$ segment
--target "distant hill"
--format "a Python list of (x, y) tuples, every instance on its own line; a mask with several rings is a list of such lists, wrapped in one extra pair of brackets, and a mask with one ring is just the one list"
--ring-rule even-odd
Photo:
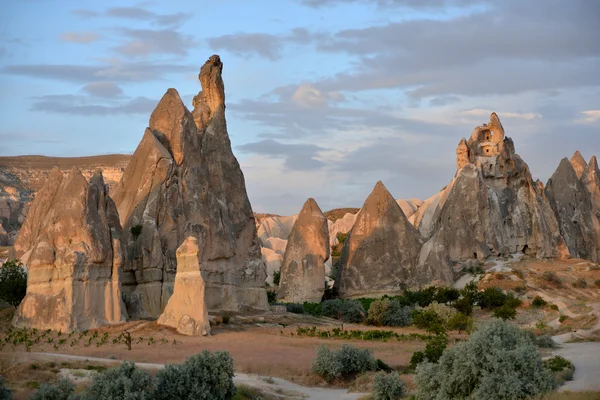
[(337, 208), (325, 212), (324, 214), (327, 219), (333, 222), (337, 221), (337, 220), (342, 218), (348, 213), (353, 214), (357, 214), (360, 210), (360, 208)]

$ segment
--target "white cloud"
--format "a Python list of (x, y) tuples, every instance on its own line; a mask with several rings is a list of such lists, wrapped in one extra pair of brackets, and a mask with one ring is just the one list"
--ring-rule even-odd
[[(496, 113), (501, 117), (499, 118), (507, 118), (527, 120), (541, 119), (542, 115), (539, 113), (524, 113), (514, 112), (500, 111)], [(461, 112), (462, 115), (477, 117), (486, 117), (490, 115), (493, 111), (484, 109), (472, 109), (470, 110), (466, 110)]]
[(309, 84), (301, 84), (292, 95), (291, 99), (296, 105), (307, 108), (313, 108), (323, 106), (332, 101), (338, 101), (343, 100), (343, 96), (337, 92), (331, 92), (325, 93), (321, 91)]
[(578, 123), (595, 123), (600, 121), (600, 110), (589, 110), (581, 112), (582, 116), (582, 118), (576, 120), (575, 122)]

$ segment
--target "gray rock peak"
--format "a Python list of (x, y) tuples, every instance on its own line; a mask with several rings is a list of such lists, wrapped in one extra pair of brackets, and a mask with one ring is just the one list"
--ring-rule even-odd
[(584, 158), (578, 150), (573, 154), (573, 155), (570, 160), (570, 162), (573, 167), (575, 172), (578, 179), (582, 176), (583, 172), (587, 165), (587, 164)]

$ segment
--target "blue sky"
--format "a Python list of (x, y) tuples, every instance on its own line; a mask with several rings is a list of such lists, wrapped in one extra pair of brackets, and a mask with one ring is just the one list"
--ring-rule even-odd
[(455, 175), (455, 145), (496, 110), (519, 153), (529, 165), (534, 176), (545, 182), (563, 157), (579, 149), (587, 159), (600, 151), (600, 3), (593, 0), (508, 0), (504, 1), (450, 0), (289, 0), (271, 1), (233, 0), (192, 2), (173, 0), (166, 2), (25, 0), (3, 4), (0, 28), (0, 155), (40, 154), (56, 156), (79, 156), (112, 153), (132, 153), (142, 136), (152, 110), (167, 88), (176, 88), (188, 106), (199, 90), (198, 69), (211, 54), (219, 54), (224, 64), (228, 125), (233, 147), (244, 172), (251, 201), (256, 212), (296, 213), (307, 197), (315, 197), (323, 209), (361, 205), (377, 180), (382, 180), (396, 198), (430, 197)]

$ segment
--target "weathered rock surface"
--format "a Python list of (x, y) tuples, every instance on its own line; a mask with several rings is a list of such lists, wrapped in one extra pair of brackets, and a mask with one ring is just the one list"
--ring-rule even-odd
[(557, 169), (546, 184), (545, 191), (559, 224), (560, 232), (568, 247), (571, 256), (595, 261), (599, 261), (599, 244), (600, 222), (594, 214), (591, 196), (583, 182), (578, 179), (576, 172), (569, 160), (563, 157)]
[(203, 66), (199, 75), (203, 90), (194, 99), (195, 109), (191, 114), (184, 105), (175, 89), (169, 89), (152, 114), (149, 126), (114, 192), (115, 200), (124, 229), (127, 246), (126, 276), (124, 280), (124, 296), (130, 316), (156, 318), (162, 313), (172, 293), (176, 272), (176, 250), (190, 235), (198, 240), (200, 266), (206, 285), (206, 304), (209, 310), (224, 310), (237, 311), (243, 308), (268, 309), (264, 283), (266, 274), (257, 237), (253, 213), (247, 196), (243, 174), (232, 151), (226, 125), (223, 83), (221, 78), (222, 64), (218, 56), (212, 56)]
[(451, 183), (439, 193), (430, 199), (418, 210), (415, 222), (424, 238), (428, 238), (420, 252), (419, 263), (421, 270), (434, 271), (471, 258), (485, 259), (488, 255), (503, 255), (520, 252), (539, 257), (568, 257), (568, 251), (558, 229), (558, 224), (548, 201), (539, 186), (533, 182), (528, 166), (515, 152), (512, 140), (504, 136), (504, 130), (497, 115), (492, 113), (489, 123), (475, 128), (468, 142), (464, 139), (460, 141), (457, 151), (457, 174)]
[(328, 226), (328, 221), (314, 199), (310, 198), (305, 203), (295, 222), (288, 239), (285, 254), (281, 268), (281, 278), (277, 297), (280, 301), (297, 303), (310, 302), (320, 302), (324, 293), (325, 271), (324, 263), (330, 257), (330, 248)]
[(398, 204), (384, 186), (382, 182), (378, 182), (361, 209), (344, 245), (341, 256), (341, 265), (338, 279), (335, 284), (339, 287), (340, 296), (347, 298), (356, 297), (374, 297), (386, 294), (399, 294), (404, 288), (415, 286), (421, 279), (415, 268), (421, 242), (417, 231), (409, 222)]
[(200, 264), (198, 242), (197, 237), (189, 236), (176, 251), (177, 267), (173, 293), (169, 299), (164, 311), (158, 320), (158, 324), (174, 327), (180, 333), (191, 336), (202, 336), (210, 334), (210, 325), (205, 298), (206, 292)]
[(118, 182), (129, 159), (130, 155), (103, 155), (105, 156), (81, 157), (69, 157), (59, 158), (55, 157), (33, 156), (0, 157), (0, 224), (6, 232), (7, 237), (4, 245), (12, 245), (27, 215), (28, 209), (36, 193), (46, 182), (53, 168), (59, 168), (65, 177), (72, 168), (78, 168), (88, 180), (96, 171), (101, 170), (106, 184), (111, 187)]
[(598, 218), (600, 218), (600, 172), (597, 161), (596, 156), (592, 156), (589, 162), (583, 172), (581, 177), (581, 181), (586, 187), (591, 196), (593, 214)]
[(283, 255), (278, 252), (266, 247), (261, 248), (262, 259), (266, 267), (267, 278), (266, 278), (265, 282), (270, 285), (274, 285), (274, 272), (281, 272), (281, 267), (283, 260)]
[(585, 160), (579, 151), (576, 151), (573, 155), (570, 160), (570, 162), (575, 172), (578, 179), (580, 179), (587, 165), (586, 161)]
[(94, 175), (88, 183), (80, 171), (75, 169), (65, 176), (57, 168), (50, 175), (46, 184), (38, 193), (14, 245), (14, 255), (28, 267), (28, 284), (26, 296), (16, 312), (13, 322), (14, 326), (67, 331), (95, 328), (105, 325), (124, 322), (127, 316), (121, 295), (120, 274), (123, 258), (120, 238), (122, 234), (115, 205), (109, 195), (101, 173)]

